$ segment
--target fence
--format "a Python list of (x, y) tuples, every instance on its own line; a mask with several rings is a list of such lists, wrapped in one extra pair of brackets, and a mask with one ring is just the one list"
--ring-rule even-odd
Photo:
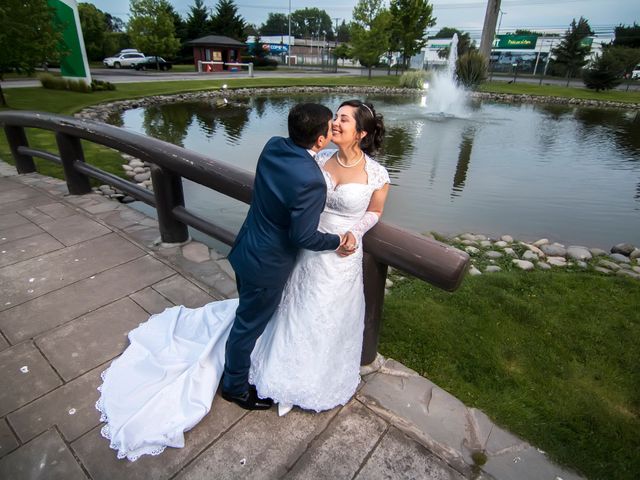
[[(231, 246), (235, 238), (234, 233), (193, 213), (185, 207), (181, 178), (186, 178), (243, 202), (250, 204), (254, 174), (163, 141), (98, 122), (45, 113), (20, 111), (0, 111), (0, 123), (4, 128), (18, 172), (22, 174), (36, 171), (34, 156), (62, 165), (70, 195), (80, 195), (91, 192), (90, 177), (110, 185), (143, 202), (156, 208), (162, 241), (168, 243), (188, 241), (188, 225)], [(364, 286), (366, 302), (365, 328), (362, 358), (362, 364), (372, 363), (376, 355), (388, 265), (449, 291), (457, 289), (461, 283), (469, 262), (467, 254), (447, 245), (381, 221), (364, 238)], [(85, 163), (81, 139), (112, 148), (150, 163), (153, 183), (153, 193), (129, 181)], [(59, 154), (32, 148), (28, 144), (25, 128), (36, 128), (55, 132)]]

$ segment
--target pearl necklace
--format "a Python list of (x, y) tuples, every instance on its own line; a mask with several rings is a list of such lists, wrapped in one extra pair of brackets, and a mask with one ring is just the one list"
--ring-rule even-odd
[(358, 165), (363, 160), (365, 156), (364, 152), (362, 152), (361, 157), (354, 163), (350, 165), (345, 163), (341, 160), (339, 156), (339, 152), (336, 152), (336, 160), (339, 165), (345, 168), (352, 168)]

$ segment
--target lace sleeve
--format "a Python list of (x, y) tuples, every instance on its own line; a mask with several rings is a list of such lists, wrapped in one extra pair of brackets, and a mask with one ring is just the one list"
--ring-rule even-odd
[(374, 188), (374, 190), (378, 190), (384, 186), (385, 184), (390, 183), (389, 175), (386, 169), (376, 161), (369, 160), (371, 166), (369, 170), (370, 179), (370, 183)]

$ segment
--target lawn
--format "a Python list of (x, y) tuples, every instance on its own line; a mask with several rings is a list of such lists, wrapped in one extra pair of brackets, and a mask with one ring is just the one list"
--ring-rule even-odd
[(640, 103), (640, 91), (635, 90), (627, 91), (612, 90), (603, 92), (598, 92), (584, 88), (572, 87), (567, 87), (559, 85), (542, 85), (526, 83), (523, 82), (519, 83), (509, 84), (505, 82), (488, 82), (481, 85), (478, 90), (484, 92), (512, 94), (522, 94), (540, 96), (551, 96), (589, 100), (611, 101), (629, 103)]
[(522, 272), (518, 271), (467, 277), (462, 287), (454, 293), (447, 293), (415, 279), (397, 282), (385, 302), (380, 351), (417, 371), (471, 406), (481, 409), (497, 423), (547, 452), (551, 457), (593, 479), (637, 479), (640, 471), (640, 281), (583, 272)]

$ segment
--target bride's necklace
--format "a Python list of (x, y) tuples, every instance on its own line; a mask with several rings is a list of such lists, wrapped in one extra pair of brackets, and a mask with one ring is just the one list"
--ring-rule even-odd
[(351, 164), (350, 165), (345, 163), (340, 159), (339, 152), (336, 152), (336, 160), (339, 165), (345, 168), (352, 168), (358, 165), (363, 160), (365, 156), (364, 152), (363, 151), (360, 157), (355, 163)]

